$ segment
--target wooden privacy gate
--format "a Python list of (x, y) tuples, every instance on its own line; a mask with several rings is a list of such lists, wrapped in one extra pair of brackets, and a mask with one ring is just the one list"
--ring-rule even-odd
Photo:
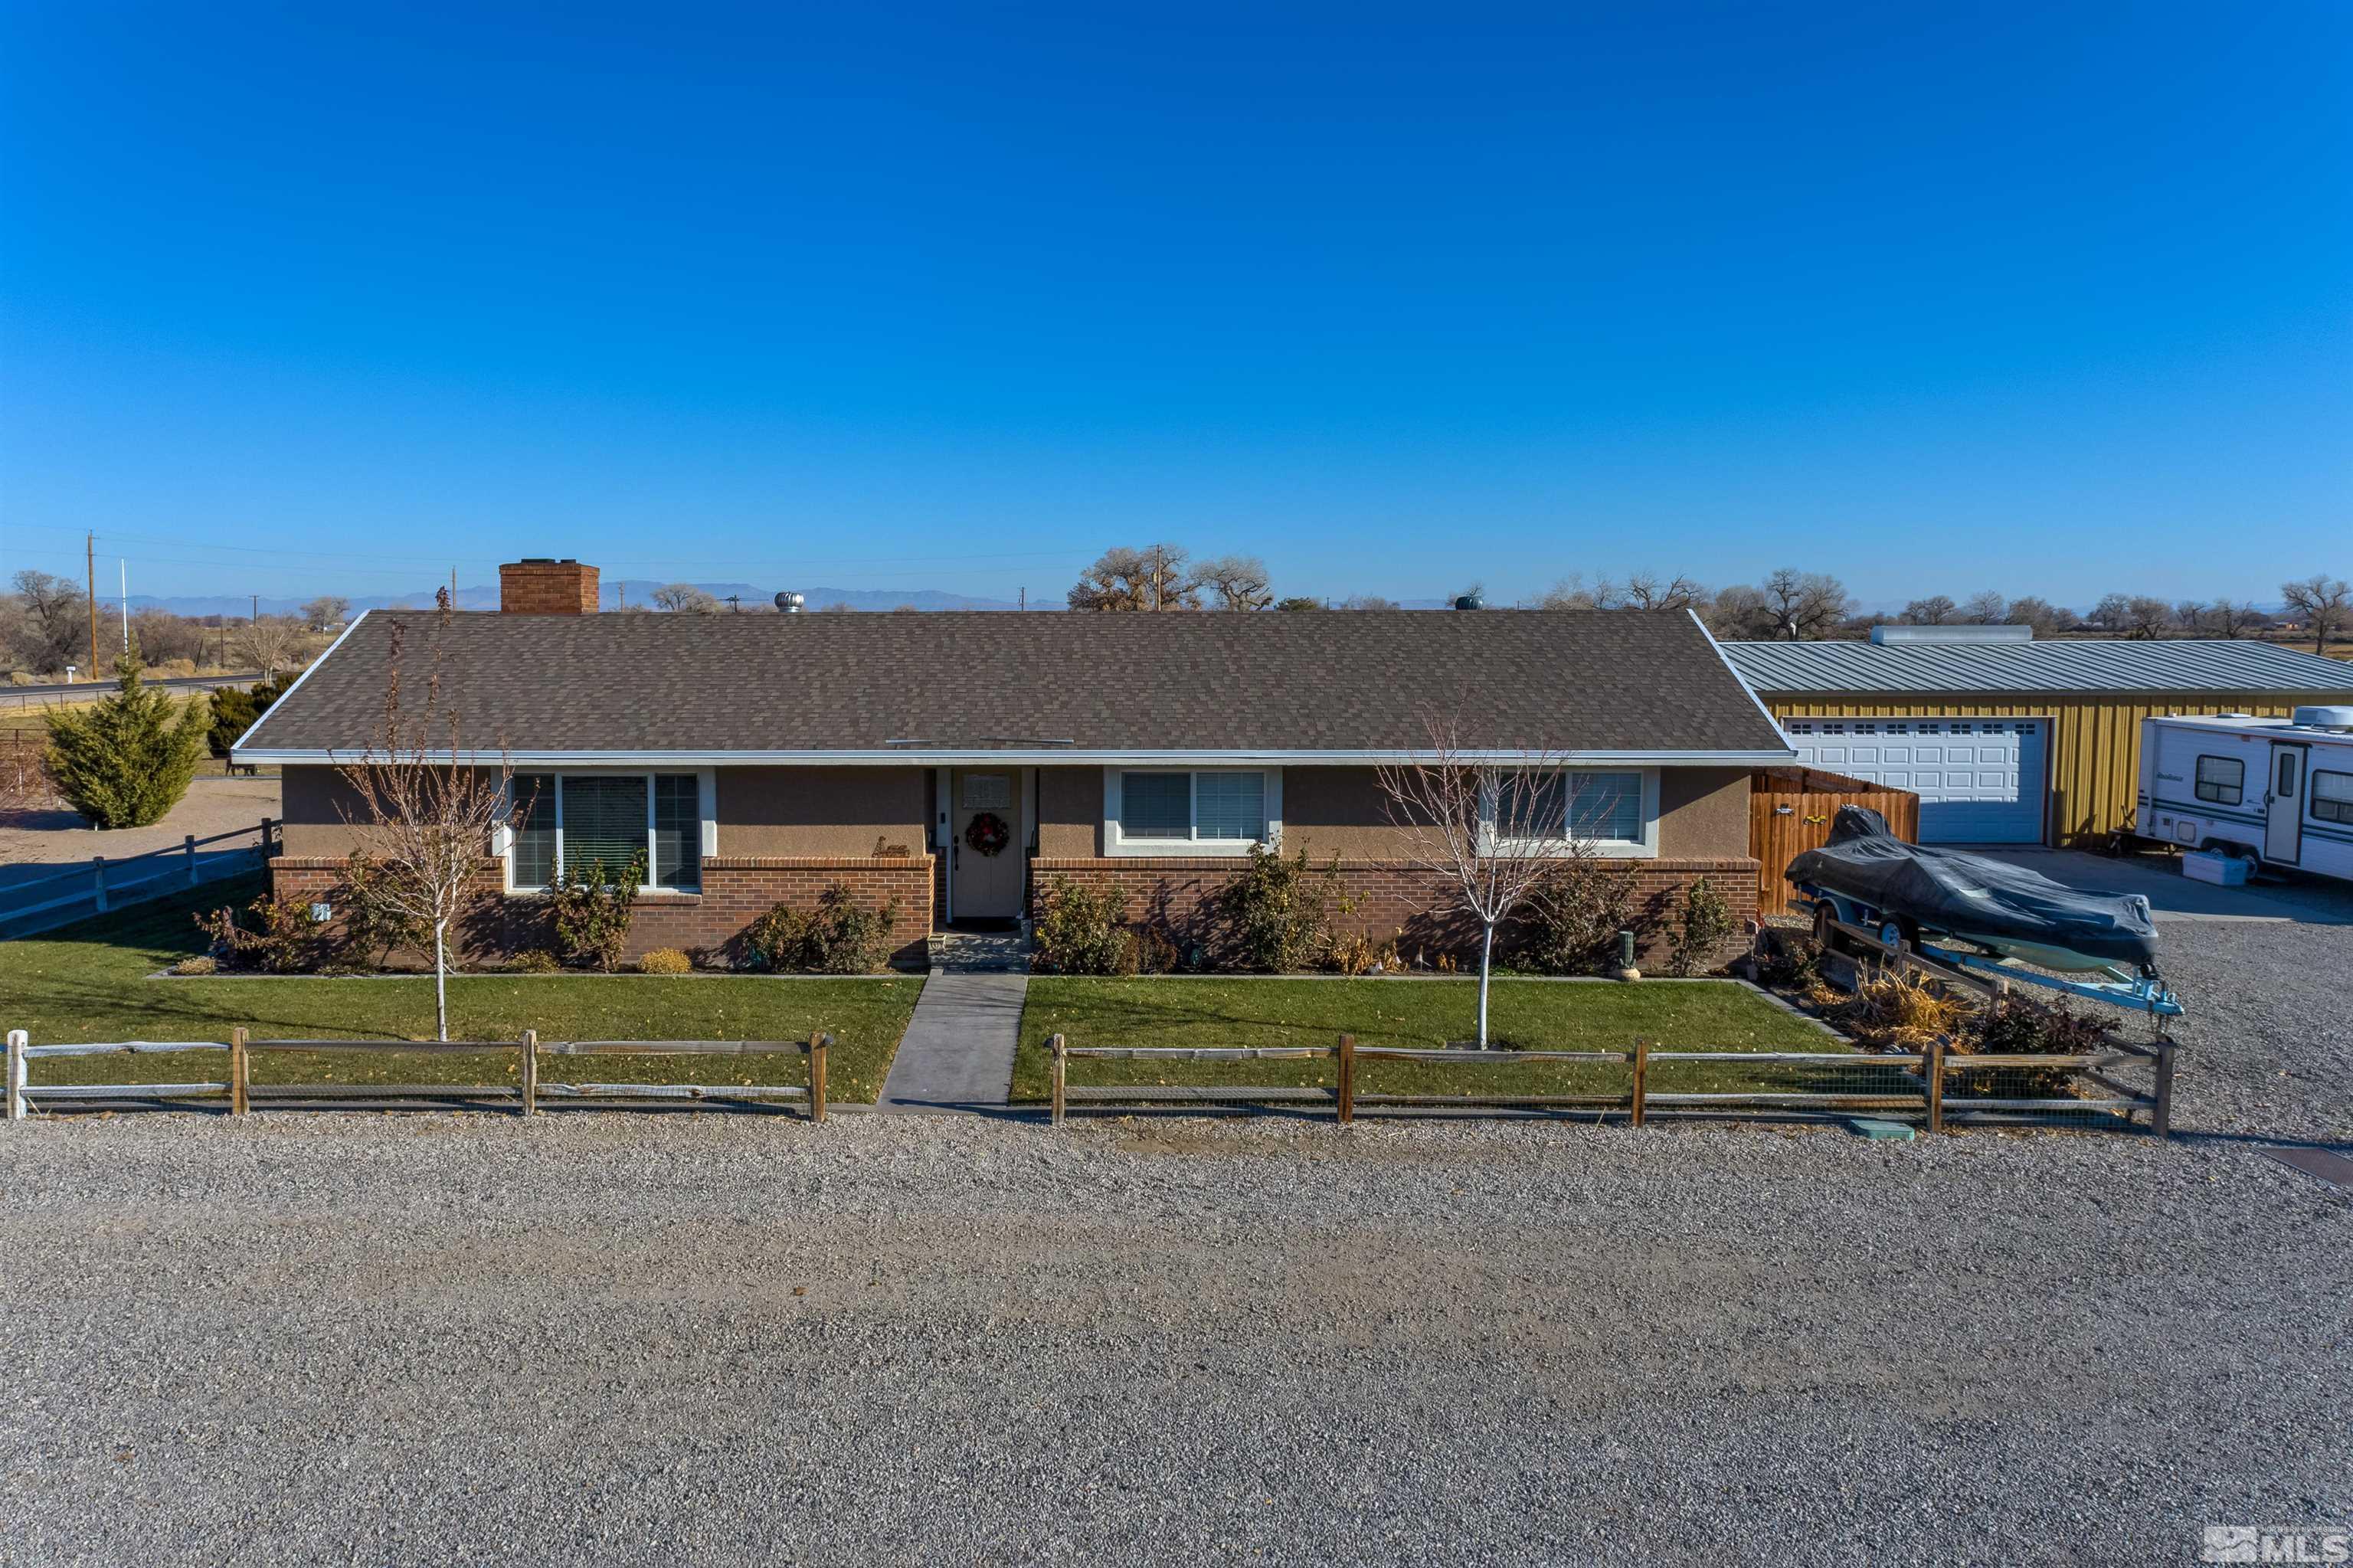
[(1759, 862), (1758, 911), (1766, 916), (1784, 912), (1790, 895), (1785, 870), (1797, 854), (1826, 843), (1838, 808), (1851, 804), (1879, 811), (1895, 835), (1908, 842), (1917, 842), (1921, 800), (1916, 793), (1847, 776), (1801, 767), (1758, 769), (1751, 779), (1749, 853)]
[[(609, 1103), (617, 1109), (636, 1102), (806, 1102), (810, 1118), (822, 1123), (827, 1116), (827, 1062), (833, 1037), (821, 1032), (804, 1042), (733, 1041), (579, 1041), (540, 1043), (534, 1030), (504, 1042), (390, 1042), (362, 1040), (252, 1040), (242, 1026), (232, 1029), (230, 1041), (33, 1044), (20, 1029), (6, 1035), (6, 1119), (22, 1120), (31, 1110), (55, 1103), (175, 1100), (225, 1101), (230, 1115), (245, 1115), (257, 1099), (267, 1107), (306, 1105), (332, 1108), (333, 1101), (489, 1102), (510, 1103), (523, 1117), (536, 1114), (543, 1101)], [(302, 1083), (254, 1085), (251, 1075), (252, 1056), (267, 1053), (512, 1055), (516, 1059), (516, 1083), (504, 1085)], [(545, 1082), (541, 1076), (542, 1059), (664, 1055), (731, 1056), (797, 1053), (808, 1058), (808, 1085), (711, 1085), (630, 1082)], [(37, 1085), (28, 1081), (31, 1063), (53, 1058), (174, 1054), (190, 1053), (226, 1054), (224, 1077), (167, 1083)]]

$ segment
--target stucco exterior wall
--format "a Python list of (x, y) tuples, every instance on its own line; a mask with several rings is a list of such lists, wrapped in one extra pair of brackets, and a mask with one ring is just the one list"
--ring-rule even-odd
[(715, 779), (719, 853), (725, 857), (826, 857), (922, 854), (925, 850), (931, 794), (930, 770), (919, 768), (824, 767), (720, 768)]
[(281, 776), (284, 854), (294, 858), (343, 860), (360, 846), (360, 834), (346, 821), (366, 821), (367, 814), (358, 797), (332, 766), (286, 766)]
[(1747, 768), (1662, 768), (1660, 783), (1660, 856), (1668, 859), (1713, 859), (1749, 853), (1749, 801), (1751, 773)]
[(1038, 769), (1039, 854), (1041, 859), (1085, 858), (1100, 854), (1103, 805), (1103, 768), (1096, 767), (1041, 768)]

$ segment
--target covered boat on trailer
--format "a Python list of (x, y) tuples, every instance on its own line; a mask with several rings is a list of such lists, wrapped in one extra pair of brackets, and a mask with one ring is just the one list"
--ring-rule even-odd
[(1784, 874), (1815, 912), (1817, 934), (1827, 935), (1832, 920), (1874, 932), (1888, 947), (1908, 947), (1942, 961), (2132, 1009), (2169, 1015), (2182, 1011), (2158, 972), (2158, 934), (2148, 901), (2141, 895), (2080, 892), (2021, 866), (1975, 853), (1912, 844), (1894, 835), (1877, 812), (1852, 805), (1839, 810), (1827, 843), (1795, 856)]

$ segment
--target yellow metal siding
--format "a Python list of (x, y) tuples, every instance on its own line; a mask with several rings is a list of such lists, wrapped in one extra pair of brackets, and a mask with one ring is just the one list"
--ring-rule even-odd
[(2134, 694), (2058, 694), (1995, 700), (1975, 697), (1795, 695), (1762, 694), (1776, 717), (1952, 718), (1956, 717), (2048, 718), (2052, 721), (2049, 760), (2052, 800), (2044, 831), (2062, 844), (2104, 837), (2129, 821), (2137, 801), (2140, 721), (2155, 715), (2242, 712), (2263, 716), (2288, 716), (2293, 707), (2341, 701), (2341, 695), (2260, 694), (2180, 695)]

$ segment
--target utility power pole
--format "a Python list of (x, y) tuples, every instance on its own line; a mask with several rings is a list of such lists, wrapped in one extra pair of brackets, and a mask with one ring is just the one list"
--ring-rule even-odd
[(128, 629), (127, 582), (127, 559), (119, 557), (119, 567), (121, 578), (121, 627), (123, 649), (126, 657), (131, 650)]
[(251, 621), (258, 623), (258, 594), (251, 595), (251, 612), (249, 618)]
[(90, 630), (90, 666), (91, 677), (95, 681), (98, 672), (97, 612), (94, 590), (94, 532), (86, 533), (86, 596), (89, 600)]

